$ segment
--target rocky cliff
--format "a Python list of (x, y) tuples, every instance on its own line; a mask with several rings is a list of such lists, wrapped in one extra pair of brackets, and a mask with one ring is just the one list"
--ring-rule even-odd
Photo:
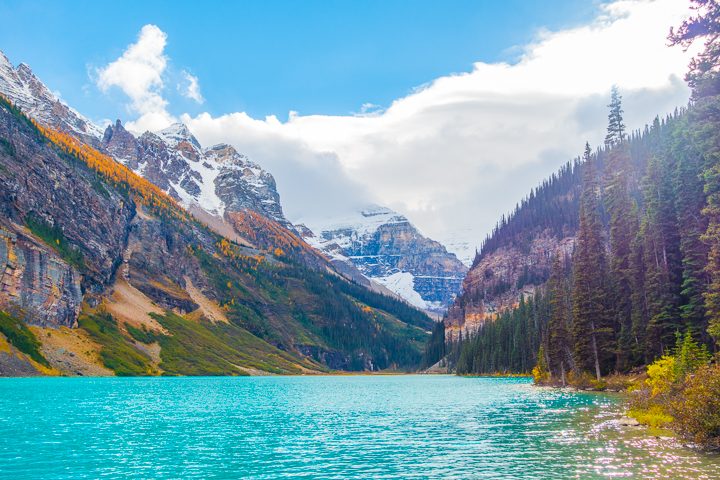
[(0, 309), (21, 316), (25, 316), (32, 323), (45, 326), (75, 326), (83, 296), (80, 283), (80, 273), (60, 257), (51, 249), (35, 239), (22, 228), (12, 225), (0, 226), (0, 265), (4, 266), (0, 274)]

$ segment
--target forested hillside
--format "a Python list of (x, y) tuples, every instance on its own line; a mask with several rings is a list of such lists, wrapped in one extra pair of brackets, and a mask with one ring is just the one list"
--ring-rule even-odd
[[(454, 338), (445, 348), (429, 346), (427, 364), (446, 353), (459, 373), (528, 372), (536, 365), (550, 377), (565, 380), (567, 375), (590, 375), (598, 379), (613, 372), (626, 372), (678, 351), (679, 339), (687, 338), (716, 352), (720, 338), (720, 114), (720, 91), (718, 31), (718, 7), (697, 2), (706, 12), (669, 35), (672, 43), (686, 45), (699, 38), (706, 38), (706, 50), (693, 61), (687, 78), (693, 92), (690, 104), (664, 118), (658, 118), (639, 132), (626, 132), (620, 92), (612, 90), (605, 143), (594, 152), (587, 143), (581, 159), (567, 166), (531, 194), (508, 219), (503, 218), (497, 228), (486, 241), (476, 263), (494, 250), (526, 244), (544, 230), (560, 237), (576, 231), (571, 251), (556, 250), (547, 263), (551, 268), (532, 273), (547, 283), (515, 307), (481, 323), (474, 335)], [(467, 305), (487, 292), (466, 291), (463, 300)], [(445, 340), (435, 334), (434, 343)]]

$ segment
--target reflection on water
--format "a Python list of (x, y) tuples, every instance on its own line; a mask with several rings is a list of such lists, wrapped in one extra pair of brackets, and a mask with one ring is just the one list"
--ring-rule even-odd
[(449, 376), (349, 376), (323, 377), (85, 379), (81, 378), (0, 379), (0, 478), (274, 478), (292, 476), (319, 478), (719, 478), (720, 458), (686, 448), (673, 438), (649, 435), (643, 428), (620, 426), (618, 396), (534, 388), (527, 379), (465, 378)]

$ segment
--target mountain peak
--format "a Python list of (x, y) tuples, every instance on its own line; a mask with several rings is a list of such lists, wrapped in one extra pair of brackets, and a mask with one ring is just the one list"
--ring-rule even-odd
[(200, 151), (201, 147), (198, 141), (190, 131), (188, 127), (183, 123), (177, 122), (164, 129), (156, 133), (172, 146), (176, 146), (180, 143), (184, 141), (188, 142), (194, 146)]
[(462, 279), (468, 268), (437, 242), (424, 236), (401, 214), (387, 207), (371, 204), (341, 216), (310, 220), (310, 228), (297, 226), (298, 230), (307, 242), (335, 260), (353, 264), (366, 277), (375, 281), (419, 308), (439, 314), (443, 313), (459, 292)]
[(11, 63), (9, 59), (4, 53), (1, 49), (0, 52), (0, 68), (13, 68)]
[(214, 159), (217, 163), (224, 164), (231, 164), (246, 165), (259, 168), (259, 167), (249, 160), (245, 155), (241, 154), (231, 145), (225, 143), (222, 143), (211, 146), (204, 151), (208, 156)]
[(34, 74), (32, 71), (31, 67), (27, 64), (23, 62), (18, 65), (17, 70), (19, 72), (21, 72), (34, 76)]

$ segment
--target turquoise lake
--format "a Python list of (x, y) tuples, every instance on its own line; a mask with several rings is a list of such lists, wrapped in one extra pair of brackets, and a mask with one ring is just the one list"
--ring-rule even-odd
[(553, 478), (720, 478), (720, 457), (698, 453), (670, 438), (651, 436), (645, 429), (617, 426), (619, 407), (617, 396), (534, 388), (528, 379), (477, 378), (413, 376), (387, 376), (143, 378), (0, 378), (0, 479), (191, 478)]

